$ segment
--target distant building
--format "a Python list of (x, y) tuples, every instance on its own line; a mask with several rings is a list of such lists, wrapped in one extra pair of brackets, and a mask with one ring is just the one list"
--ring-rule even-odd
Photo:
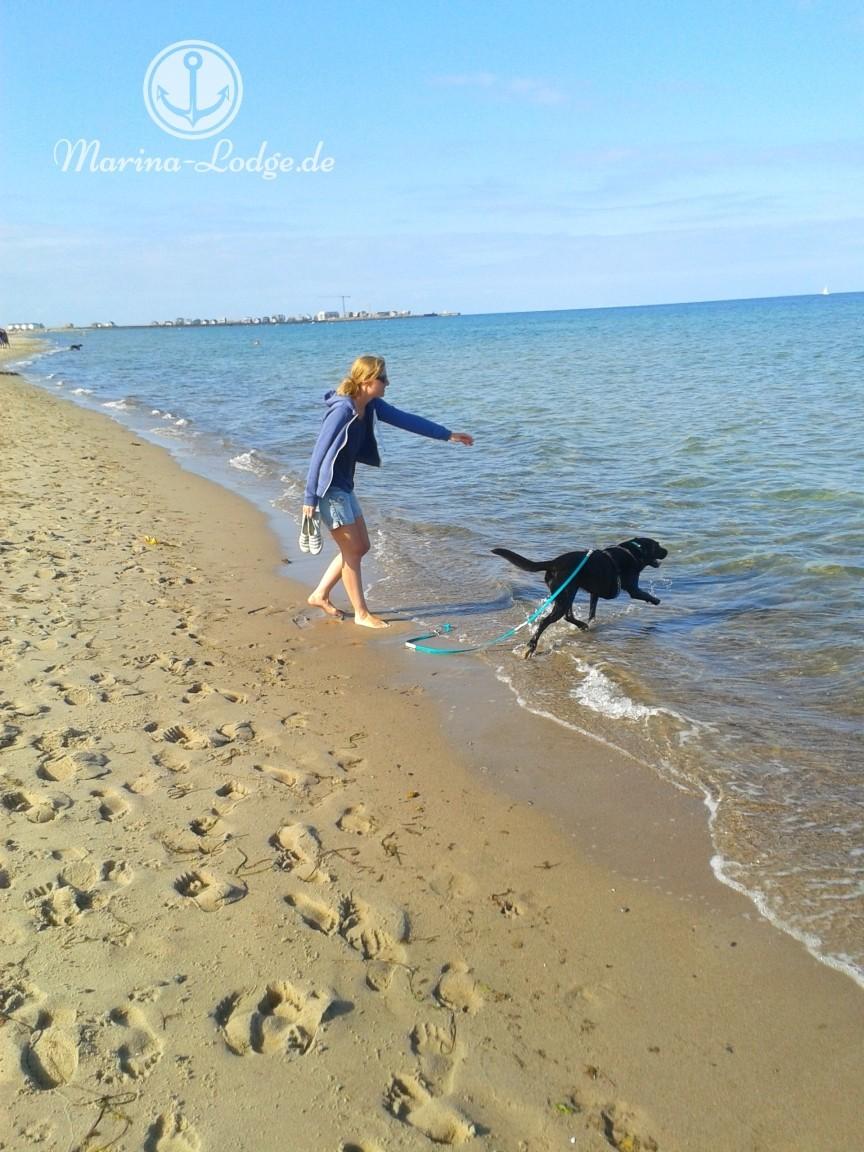
[(319, 311), (314, 318), (317, 322), (336, 320), (340, 319), (340, 313), (337, 311)]

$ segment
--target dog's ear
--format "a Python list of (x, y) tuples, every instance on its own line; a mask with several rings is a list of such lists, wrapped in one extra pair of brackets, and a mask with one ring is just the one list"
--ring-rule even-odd
[(632, 549), (636, 557), (642, 561), (645, 565), (658, 568), (660, 559), (664, 558), (667, 553), (658, 542), (650, 538), (632, 538), (627, 543), (627, 547)]
[(650, 558), (651, 554), (651, 550), (645, 546), (645, 542), (644, 538), (632, 538), (621, 545), (637, 560), (644, 565), (654, 563)]

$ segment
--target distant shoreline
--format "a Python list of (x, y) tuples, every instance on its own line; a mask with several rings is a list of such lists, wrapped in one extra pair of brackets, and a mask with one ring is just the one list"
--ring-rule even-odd
[(221, 328), (235, 327), (250, 328), (288, 327), (324, 324), (358, 323), (374, 321), (409, 320), (436, 318), (453, 318), (461, 315), (460, 312), (443, 312), (418, 313), (332, 317), (322, 319), (310, 318), (278, 320), (238, 320), (189, 322), (180, 324), (173, 322), (153, 322), (145, 324), (96, 324), (69, 326), (50, 326), (29, 331), (34, 335), (39, 332), (64, 333), (92, 331), (153, 329), (160, 330), (168, 328), (186, 329)]
[[(45, 325), (38, 328), (26, 330), (21, 334), (35, 335), (41, 332), (65, 332), (99, 330), (103, 328), (128, 329), (141, 329), (171, 327), (261, 327), (331, 323), (367, 320), (410, 319), (521, 315), (541, 313), (625, 311), (629, 310), (689, 307), (709, 307), (715, 305), (808, 299), (825, 299), (824, 293), (820, 290), (814, 292), (748, 297), (711, 298), (698, 300), (669, 301), (546, 308), (520, 308), (481, 312), (444, 311), (419, 313), (394, 313), (387, 315), (371, 314), (360, 316), (338, 316), (323, 320), (300, 318), (273, 321), (269, 319), (256, 321), (244, 319), (193, 324), (157, 323), (153, 322), (130, 324)], [(834, 299), (860, 295), (862, 289), (832, 291), (827, 298)], [(7, 330), (16, 331), (12, 325), (6, 324)]]

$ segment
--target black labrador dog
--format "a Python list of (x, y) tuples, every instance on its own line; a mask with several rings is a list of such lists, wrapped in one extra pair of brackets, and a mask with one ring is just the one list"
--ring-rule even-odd
[[(559, 589), (584, 559), (584, 564), (580, 571), (557, 595), (550, 610), (535, 629), (528, 644), (526, 659), (533, 655), (540, 637), (547, 627), (563, 617), (570, 623), (585, 631), (594, 618), (598, 599), (615, 599), (623, 589), (633, 598), (657, 605), (661, 601), (638, 587), (639, 575), (645, 566), (657, 567), (669, 553), (654, 539), (637, 537), (601, 550), (568, 552), (550, 560), (533, 561), (507, 549), (494, 547), (493, 552), (523, 570), (544, 573), (544, 579), (552, 594)], [(587, 623), (575, 618), (572, 613), (574, 598), (580, 587), (590, 594), (590, 605)]]

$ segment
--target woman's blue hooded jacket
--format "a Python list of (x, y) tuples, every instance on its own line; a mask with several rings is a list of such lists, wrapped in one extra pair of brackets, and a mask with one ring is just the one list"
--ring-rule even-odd
[[(360, 417), (351, 398), (330, 390), (323, 398), (327, 408), (313, 453), (305, 485), (304, 504), (314, 507), (331, 485), (336, 458), (348, 443), (349, 426)], [(376, 397), (367, 404), (364, 415), (369, 422), (365, 439), (359, 446), (354, 461), (348, 461), (352, 475), (354, 462), (380, 468), (381, 461), (374, 430), (376, 418), (401, 429), (437, 440), (448, 441), (452, 432), (443, 426), (399, 409)]]

